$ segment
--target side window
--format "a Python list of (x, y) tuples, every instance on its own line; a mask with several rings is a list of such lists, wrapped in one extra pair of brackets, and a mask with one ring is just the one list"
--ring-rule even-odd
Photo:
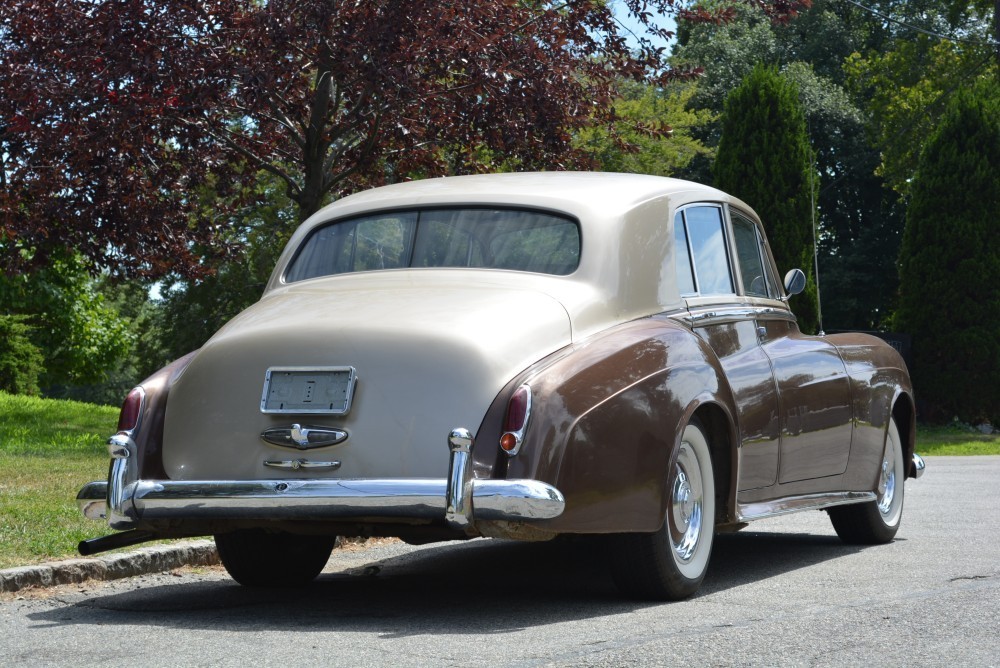
[(756, 227), (751, 221), (733, 211), (732, 218), (735, 244), (739, 270), (746, 296), (773, 297), (777, 294), (767, 268), (762, 240)]
[(683, 296), (688, 296), (696, 293), (693, 270), (690, 259), (687, 234), (684, 223), (683, 212), (678, 212), (675, 217), (674, 226), (675, 254), (675, 268), (679, 293)]
[[(690, 294), (710, 295), (715, 294), (734, 294), (734, 289), (727, 251), (725, 230), (721, 207), (711, 206), (696, 206), (682, 210), (675, 221), (676, 265), (679, 292), (683, 295)], [(689, 277), (685, 273), (684, 260), (693, 271), (693, 287)], [(680, 238), (682, 234), (686, 237), (684, 244)]]

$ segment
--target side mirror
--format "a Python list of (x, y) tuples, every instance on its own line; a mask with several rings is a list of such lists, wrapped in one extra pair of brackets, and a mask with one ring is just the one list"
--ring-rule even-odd
[(787, 272), (784, 278), (784, 287), (788, 296), (799, 294), (804, 290), (806, 283), (806, 277), (804, 273), (801, 269), (796, 268)]

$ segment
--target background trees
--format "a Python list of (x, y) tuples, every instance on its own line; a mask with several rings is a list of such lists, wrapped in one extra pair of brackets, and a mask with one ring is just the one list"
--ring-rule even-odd
[[(818, 173), (819, 259), (826, 330), (890, 328), (899, 288), (896, 262), (921, 153), (953, 97), (978, 81), (1000, 77), (1000, 0), (700, 0), (623, 0), (614, 6), (651, 30), (631, 46), (609, 3), (419, 0), (411, 3), (256, 0), (11, 0), (0, 5), (0, 257), (7, 276), (0, 280), (0, 313), (19, 315), (4, 327), (43, 351), (47, 391), (117, 398), (120, 388), (205, 340), (220, 324), (257, 298), (280, 247), (298, 221), (324, 202), (361, 187), (408, 178), (486, 170), (579, 167), (666, 174), (710, 183), (727, 94), (761, 62), (795, 83)], [(661, 13), (677, 18), (678, 41), (670, 55), (647, 38), (663, 37)], [(86, 369), (90, 359), (105, 366), (100, 387)], [(674, 79), (668, 67), (695, 77)], [(61, 339), (46, 332), (78, 332)]]
[[(720, 139), (713, 171), (716, 186), (752, 204), (764, 223), (774, 259), (782, 273), (798, 266), (811, 278), (813, 272), (813, 232), (812, 227), (816, 180), (813, 165), (813, 153), (809, 143), (796, 86), (782, 77), (776, 69), (758, 65), (726, 98)], [(813, 332), (818, 328), (815, 281), (807, 281), (807, 290), (796, 299), (796, 312), (802, 331)]]
[[(69, 246), (103, 270), (124, 275), (160, 276), (172, 271), (195, 276), (205, 271), (200, 254), (224, 252), (220, 234), (227, 216), (244, 204), (238, 196), (261, 170), (278, 179), (302, 221), (329, 198), (356, 187), (409, 177), (481, 171), (500, 161), (520, 169), (586, 166), (590, 159), (572, 145), (572, 133), (585, 126), (613, 124), (619, 81), (667, 81), (663, 52), (641, 34), (637, 47), (630, 47), (607, 2), (514, 2), (429, 0), (336, 3), (325, 0), (124, 0), (118, 3), (83, 0), (11, 0), (0, 5), (0, 186), (0, 232), (6, 265), (45, 264), (51, 252)], [(653, 16), (682, 12), (679, 0), (623, 0), (620, 4), (653, 34), (663, 35)], [(199, 210), (189, 193), (208, 188), (228, 207), (211, 213)], [(780, 16), (804, 1), (753, 2)], [(713, 12), (691, 12), (692, 21), (714, 20)]]
[(956, 416), (968, 421), (1000, 420), (1000, 395), (997, 391), (1000, 374), (1000, 251), (997, 241), (997, 205), (1000, 201), (1000, 86), (985, 81), (974, 89), (962, 91), (951, 103), (941, 123), (922, 152), (918, 170), (910, 188), (912, 193), (901, 254), (901, 294), (896, 318), (899, 329), (913, 333), (913, 379), (930, 415), (946, 420)]

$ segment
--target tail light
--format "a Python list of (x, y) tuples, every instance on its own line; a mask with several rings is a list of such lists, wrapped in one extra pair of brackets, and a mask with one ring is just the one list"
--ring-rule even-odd
[(522, 443), (525, 430), (530, 417), (532, 392), (528, 385), (521, 385), (513, 394), (509, 400), (504, 425), (504, 431), (499, 442), (501, 449), (512, 457), (518, 453)]
[(137, 428), (140, 419), (144, 400), (144, 390), (140, 387), (135, 387), (128, 394), (122, 406), (120, 414), (117, 428), (119, 432), (130, 432)]

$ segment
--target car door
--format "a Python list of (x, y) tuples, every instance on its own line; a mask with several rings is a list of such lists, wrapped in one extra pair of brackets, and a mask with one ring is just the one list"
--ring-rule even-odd
[[(846, 470), (851, 446), (853, 424), (849, 381), (845, 366), (836, 349), (822, 337), (801, 334), (792, 313), (782, 306), (755, 309), (756, 330), (762, 350), (769, 361), (777, 388), (780, 419), (780, 446), (778, 484), (842, 474)], [(730, 209), (739, 276), (743, 294), (751, 301), (770, 299), (778, 296), (773, 263), (759, 228), (748, 216)]]
[(706, 341), (716, 354), (728, 379), (736, 404), (740, 444), (738, 486), (740, 491), (772, 486), (776, 481), (779, 461), (780, 427), (777, 390), (768, 358), (759, 343), (756, 320), (758, 307), (737, 293), (738, 284), (733, 272), (724, 208), (717, 204), (697, 204), (680, 209), (675, 215), (674, 227), (678, 286), (687, 303), (689, 312), (687, 318), (696, 334)]

